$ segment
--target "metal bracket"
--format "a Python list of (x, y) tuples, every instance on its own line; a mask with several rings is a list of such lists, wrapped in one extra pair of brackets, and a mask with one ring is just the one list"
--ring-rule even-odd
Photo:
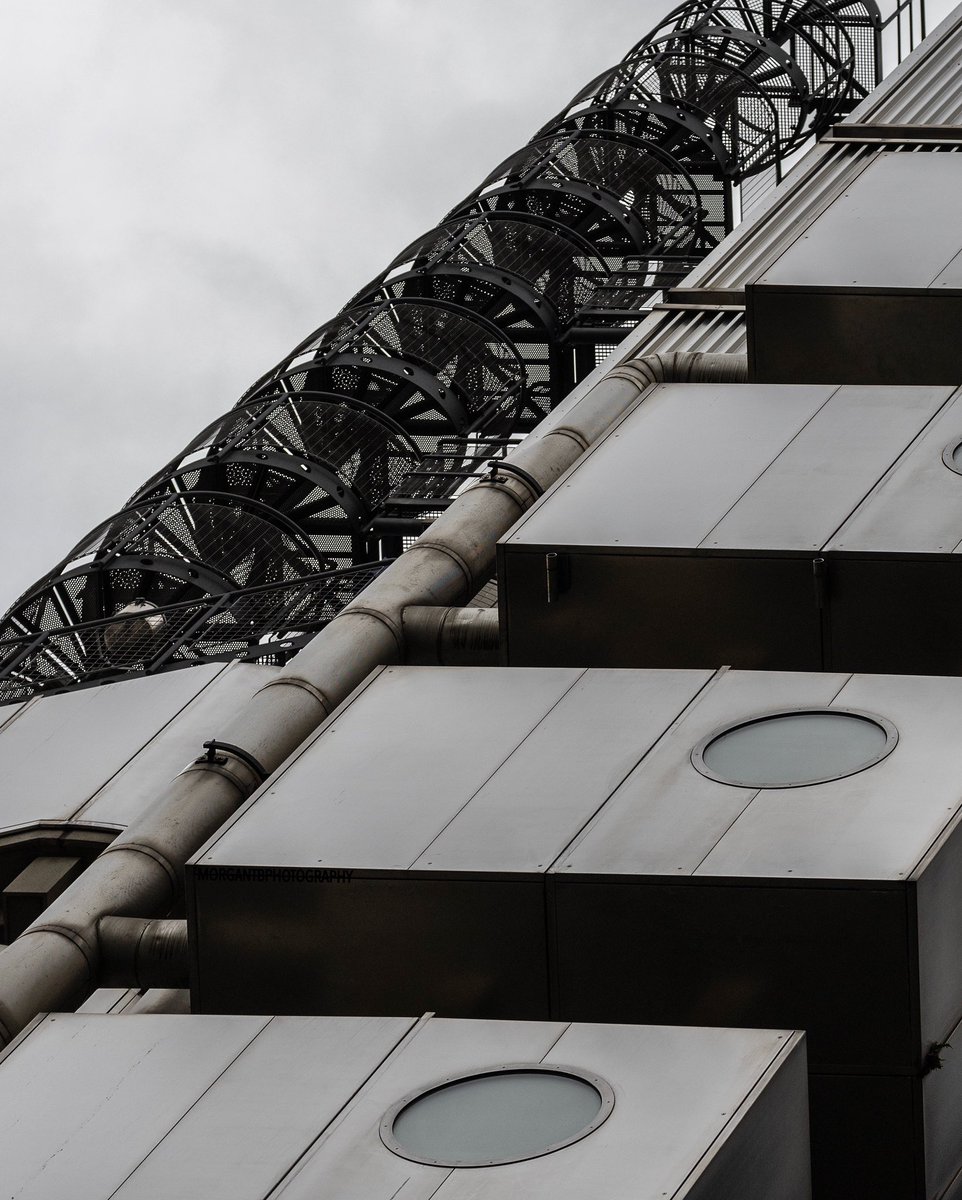
[(493, 459), (488, 461), (487, 465), (490, 471), (491, 482), (497, 480), (499, 470), (509, 475), (513, 475), (524, 482), (532, 492), (537, 500), (544, 494), (544, 489), (534, 477), (526, 471), (504, 460)]
[(257, 777), (260, 783), (264, 783), (270, 774), (254, 756), (242, 748), (233, 744), (217, 741), (212, 739), (202, 744), (207, 754), (195, 760), (195, 764), (199, 765), (204, 763), (223, 766), (227, 764), (228, 760), (226, 756), (217, 754), (217, 750), (223, 750), (244, 762)]

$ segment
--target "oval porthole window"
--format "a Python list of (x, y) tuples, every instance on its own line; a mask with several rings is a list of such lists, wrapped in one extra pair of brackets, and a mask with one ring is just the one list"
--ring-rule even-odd
[(958, 474), (962, 474), (962, 440), (958, 439), (954, 439), (945, 448), (942, 455), (943, 461), (946, 466)]
[(554, 1152), (588, 1135), (606, 1119), (614, 1106), (614, 1094), (606, 1081), (569, 1067), (512, 1064), (487, 1072), (443, 1080), (403, 1099), (385, 1115), (380, 1127), (382, 1141), (392, 1152), (415, 1162), (452, 1167), (481, 1167), (516, 1162)]
[(714, 732), (692, 751), (692, 764), (703, 774), (717, 781), (738, 786), (762, 788), (792, 787), (825, 782), (854, 774), (874, 765), (889, 754), (897, 743), (898, 735), (894, 725), (880, 716), (850, 709), (795, 709), (760, 716)]

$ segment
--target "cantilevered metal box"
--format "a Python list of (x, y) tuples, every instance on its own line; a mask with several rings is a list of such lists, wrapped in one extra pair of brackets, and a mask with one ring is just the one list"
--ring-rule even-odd
[(809, 383), (947, 384), (962, 381), (962, 236), (957, 199), (962, 192), (962, 158), (956, 153), (883, 152), (870, 159), (848, 188), (808, 225), (800, 225), (797, 238), (745, 293), (750, 377), (756, 382)]
[(949, 387), (662, 385), (648, 395), (523, 517), (498, 547), (505, 660), (514, 665), (741, 667), (751, 669), (898, 671), (939, 674), (962, 672), (962, 473), (962, 399)]
[[(0, 1157), (5, 1187), (22, 1200), (199, 1197), (214, 1200), (336, 1197), (340, 1200), (388, 1200), (402, 1193), (425, 1200), (513, 1200), (524, 1195), (579, 1200), (590, 1194), (625, 1200), (648, 1196), (693, 1200), (806, 1200), (810, 1196), (803, 1036), (789, 1031), (666, 1028), (395, 1018), (96, 1016), (67, 1014), (43, 1018), (0, 1060)], [(405, 1121), (422, 1093), (453, 1079), (480, 1098), (474, 1109), (422, 1115), (416, 1134), (439, 1151), (430, 1160), (417, 1150)], [(441, 1157), (448, 1145), (460, 1161), (507, 1138), (516, 1147), (496, 1164), (455, 1165)], [(522, 1093), (510, 1122), (486, 1107), (484, 1094), (493, 1084), (501, 1107)], [(588, 1103), (584, 1116), (564, 1111), (565, 1087)], [(525, 1109), (523, 1097), (533, 1084), (544, 1084), (548, 1101)], [(568, 1126), (561, 1144), (543, 1144), (557, 1121)], [(63, 1077), (85, 1079), (82, 1091), (64, 1090)], [(529, 1143), (519, 1158), (518, 1135)]]
[[(810, 1033), (816, 1168), (827, 1197), (858, 1174), (874, 1197), (934, 1196), (962, 1163), (962, 1060), (953, 1031), (962, 1016), (962, 738), (962, 679), (756, 672), (388, 668), (377, 674), (197, 856), (188, 869), (196, 1007), (209, 1011), (278, 1007), (317, 1012), (401, 1012), (415, 1004), (444, 1014), (601, 1021), (805, 1027)], [(763, 780), (724, 778), (725, 729), (775, 731), (774, 747), (758, 751)], [(767, 722), (771, 713), (828, 723), (829, 743), (781, 741), (799, 722)]]

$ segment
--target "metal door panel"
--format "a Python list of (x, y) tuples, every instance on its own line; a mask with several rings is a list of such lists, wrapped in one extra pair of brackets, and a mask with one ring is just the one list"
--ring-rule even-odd
[(826, 551), (912, 553), (950, 553), (962, 540), (962, 476), (947, 467), (942, 458), (943, 451), (949, 442), (962, 441), (962, 393), (956, 390), (952, 399), (880, 481), (826, 546)]
[(829, 674), (751, 673), (732, 671), (720, 675), (701, 693), (648, 756), (637, 767), (553, 868), (557, 872), (674, 876), (693, 873), (754, 795), (753, 789), (732, 787), (708, 778), (695, 769), (689, 758), (694, 747), (717, 728), (778, 708), (829, 705), (847, 679), (844, 675)]
[(702, 548), (800, 549), (818, 551), (832, 536), (954, 390), (946, 387), (873, 387), (842, 386), (701, 542)]
[(499, 575), (505, 582), (507, 660), (513, 666), (574, 664), (613, 667), (712, 668), (725, 664), (744, 669), (820, 671), (822, 665), (821, 614), (817, 607), (811, 558), (766, 558), (758, 556), (563, 554), (567, 588), (551, 605), (546, 600), (544, 552), (505, 551)]
[(126, 825), (158, 796), (160, 788), (204, 752), (203, 743), (218, 734), (250, 699), (253, 694), (279, 673), (278, 668), (256, 664), (235, 663), (229, 665), (129, 762), (73, 815), (73, 819)]
[(771, 387), (740, 385), (661, 385), (566, 476), (504, 541), (508, 547), (533, 545), (609, 548), (696, 546), (834, 392), (833, 386)]
[(383, 1019), (275, 1017), (193, 1106), (114, 1195), (111, 1200), (168, 1200), (172, 1197), (203, 1197), (207, 1200), (260, 1200), (284, 1176), (415, 1024), (412, 1018)]
[(400, 876), (384, 879), (357, 875), (332, 883), (262, 882), (244, 883), (204, 882), (202, 869), (196, 869), (191, 900), (197, 914), (193, 945), (197, 961), (197, 984), (192, 995), (195, 1012), (232, 1011), (298, 1013), (404, 1014), (429, 1010), (460, 1017), (545, 1019), (549, 1014), (543, 881)]
[(739, 885), (648, 879), (611, 881), (553, 876), (550, 903), (553, 920), (553, 974), (556, 984), (556, 1015), (567, 1020), (806, 1029), (810, 1067), (821, 1070), (917, 1071), (921, 1054), (911, 995), (914, 968), (911, 964), (904, 888)]
[[(4, 1181), (19, 1181), (18, 1200), (100, 1200), (111, 1195), (267, 1023), (264, 1017), (226, 1017), (200, 1023), (176, 1016), (125, 1018), (107, 1015), (60, 1014), (48, 1017), (0, 1063), (0, 1156)], [(65, 1080), (83, 1081), (80, 1091), (65, 1085)]]
[[(713, 1181), (712, 1197), (738, 1196), (742, 1200), (807, 1200), (808, 1195), (805, 1102), (804, 1055), (799, 1035), (762, 1030), (605, 1026), (570, 1026), (543, 1060), (548, 1064), (572, 1065), (605, 1078), (615, 1091), (615, 1108), (602, 1126), (582, 1140), (555, 1153), (486, 1171), (456, 1169), (440, 1188), (436, 1200), (488, 1200), (495, 1197), (551, 1197), (574, 1200), (600, 1194), (611, 1200), (688, 1195), (685, 1185), (693, 1173), (705, 1172), (714, 1159), (724, 1160)], [(780, 1139), (766, 1148), (773, 1165), (778, 1167), (775, 1192), (764, 1191), (764, 1181), (737, 1172), (737, 1156), (728, 1153), (743, 1134), (741, 1123), (749, 1108), (765, 1109), (772, 1101), (760, 1084), (786, 1068), (792, 1051), (797, 1051), (802, 1073), (792, 1071), (790, 1095), (785, 1097), (775, 1121), (780, 1127)], [(796, 1114), (802, 1117), (801, 1129), (787, 1127), (787, 1118)], [(804, 1157), (804, 1170), (798, 1171), (798, 1158)]]
[(908, 154), (882, 151), (809, 228), (761, 277), (760, 283), (807, 286), (927, 288), (962, 247), (958, 216), (958, 197), (962, 190), (962, 159), (951, 154)]
[(272, 781), (201, 858), (201, 863), (225, 863), (393, 869), (409, 868), (423, 850), (579, 677), (577, 669), (516, 673), (508, 689), (499, 669), (389, 667)]
[[(451, 1169), (416, 1163), (396, 1156), (383, 1145), (378, 1135), (379, 1123), (389, 1108), (415, 1090), (424, 1088), (443, 1078), (462, 1075), (511, 1062), (540, 1062), (564, 1029), (564, 1024), (520, 1022), (461, 1022), (432, 1019), (419, 1025), (354, 1099), (338, 1121), (319, 1139), (289, 1178), (270, 1193), (270, 1200), (318, 1200), (319, 1196), (348, 1200), (391, 1200), (400, 1193), (407, 1200), (429, 1200)], [(494, 1179), (502, 1168), (481, 1172)]]
[(889, 880), (907, 880), (924, 853), (959, 809), (962, 774), (962, 680), (934, 676), (852, 676), (832, 702), (833, 708), (850, 708), (877, 713), (895, 724), (900, 739), (892, 752), (872, 767), (840, 779), (808, 786), (761, 790), (696, 870), (699, 875), (738, 877)]
[(45, 819), (65, 820), (136, 754), (225, 667), (218, 663), (37, 699), (0, 735), (0, 828)]
[[(711, 677), (708, 671), (649, 672), (589, 669), (418, 858), (414, 869), (520, 872), (541, 870), (553, 861)], [(503, 683), (506, 688), (513, 684), (513, 674)]]

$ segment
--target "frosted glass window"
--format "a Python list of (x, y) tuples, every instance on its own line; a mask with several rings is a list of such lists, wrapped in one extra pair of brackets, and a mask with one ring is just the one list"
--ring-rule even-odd
[(392, 1150), (417, 1161), (452, 1166), (478, 1166), (522, 1160), (544, 1154), (582, 1137), (606, 1117), (614, 1098), (607, 1101), (597, 1086), (571, 1074), (541, 1069), (510, 1070), (453, 1081), (403, 1104), (381, 1135)]
[(870, 716), (833, 710), (777, 714), (735, 726), (715, 736), (693, 754), (694, 765), (711, 777), (730, 784), (755, 787), (788, 787), (831, 780), (855, 773), (875, 764), (893, 748), (897, 739), (894, 728)]

